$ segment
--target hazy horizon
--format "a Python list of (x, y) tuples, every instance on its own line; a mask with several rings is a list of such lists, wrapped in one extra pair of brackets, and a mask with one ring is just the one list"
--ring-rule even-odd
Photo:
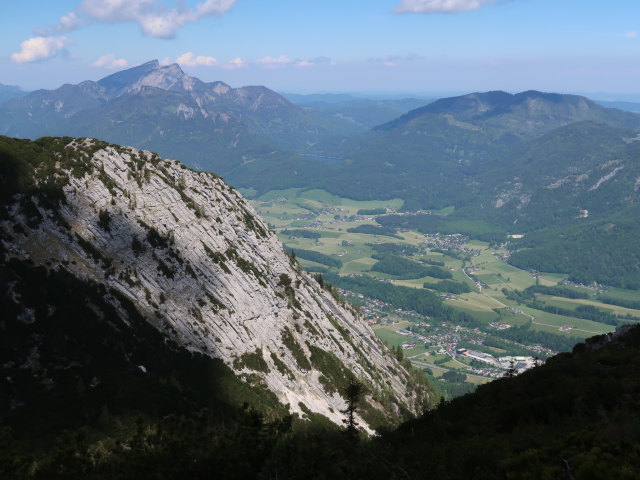
[(56, 2), (27, 0), (3, 6), (4, 34), (0, 44), (0, 83), (19, 86), (26, 90), (57, 88), (60, 84), (96, 80), (113, 72), (157, 58), (164, 63), (178, 62), (187, 73), (204, 81), (221, 80), (233, 86), (261, 84), (280, 92), (372, 92), (433, 95), (495, 90), (517, 92), (531, 89), (556, 92), (606, 92), (606, 98), (625, 99), (640, 94), (639, 29), (637, 25), (640, 4), (632, 0), (619, 0), (614, 8), (602, 2), (539, 0), (394, 0), (341, 2), (230, 0), (61, 0)]

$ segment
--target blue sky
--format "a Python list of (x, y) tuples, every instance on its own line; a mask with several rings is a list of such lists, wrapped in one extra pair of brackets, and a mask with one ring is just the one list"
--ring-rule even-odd
[(2, 37), (0, 41), (0, 83), (20, 86), (26, 89), (51, 88), (88, 79), (95, 80), (121, 69), (153, 59), (172, 63), (178, 61), (186, 72), (205, 81), (222, 80), (234, 86), (262, 84), (283, 92), (331, 92), (450, 93), (501, 89), (514, 92), (530, 89), (595, 94), (601, 98), (623, 98), (640, 93), (640, 2), (634, 0), (402, 0), (23, 0), (19, 2), (8, 0), (2, 6)]

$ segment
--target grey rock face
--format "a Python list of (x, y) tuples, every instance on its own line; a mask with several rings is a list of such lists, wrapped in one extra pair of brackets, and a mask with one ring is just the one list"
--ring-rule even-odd
[[(163, 160), (151, 152), (116, 146), (98, 147), (92, 139), (73, 140), (67, 147), (68, 155), (84, 159), (84, 172), (68, 172), (68, 183), (63, 187), (65, 200), (55, 212), (38, 207), (45, 220), (35, 226), (29, 224), (16, 203), (14, 217), (1, 225), (11, 242), (5, 242), (11, 254), (53, 268), (66, 268), (77, 276), (100, 282), (132, 299), (150, 323), (183, 346), (221, 359), (247, 380), (270, 388), (294, 413), (309, 409), (340, 424), (345, 403), (337, 388), (350, 372), (368, 386), (368, 406), (392, 417), (402, 410), (416, 411), (424, 400), (425, 392), (414, 388), (407, 371), (391, 355), (352, 308), (338, 301), (284, 253), (281, 243), (244, 199), (215, 175), (190, 170), (175, 161)], [(18, 222), (22, 229), (13, 229)]]

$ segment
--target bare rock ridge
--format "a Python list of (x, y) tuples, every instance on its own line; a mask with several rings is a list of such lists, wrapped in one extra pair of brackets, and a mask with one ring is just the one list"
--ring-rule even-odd
[(45, 165), (34, 167), (34, 185), (53, 182), (62, 190), (58, 202), (45, 202), (24, 192), (12, 198), (8, 218), (0, 223), (6, 256), (66, 270), (77, 277), (99, 283), (130, 298), (149, 323), (187, 349), (220, 358), (245, 380), (270, 389), (292, 412), (315, 411), (340, 424), (345, 403), (339, 392), (351, 374), (367, 385), (364, 422), (367, 414), (398, 418), (402, 412), (417, 412), (428, 400), (429, 392), (411, 380), (411, 374), (393, 357), (354, 310), (338, 300), (283, 252), (282, 244), (238, 193), (213, 174), (193, 171), (174, 161), (162, 159), (152, 152), (106, 144), (92, 139), (54, 139), (55, 147)]

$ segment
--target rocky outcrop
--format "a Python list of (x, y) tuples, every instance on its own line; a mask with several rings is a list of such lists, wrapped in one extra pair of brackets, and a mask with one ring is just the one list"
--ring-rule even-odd
[(240, 194), (213, 174), (189, 170), (177, 161), (163, 160), (151, 152), (105, 144), (91, 139), (57, 139), (58, 146), (49, 159), (51, 166), (46, 182), (54, 178), (62, 193), (58, 203), (42, 202), (37, 195), (23, 193), (14, 198), (2, 225), (6, 255), (30, 260), (39, 265), (65, 269), (80, 278), (98, 282), (127, 296), (150, 323), (187, 349), (220, 358), (248, 382), (271, 389), (294, 412), (317, 412), (340, 424), (345, 403), (339, 392), (352, 375), (368, 387), (366, 413), (398, 417), (400, 412), (417, 411), (427, 399), (427, 391), (413, 382), (410, 374), (389, 353), (354, 309), (337, 299), (284, 253), (281, 243)]

